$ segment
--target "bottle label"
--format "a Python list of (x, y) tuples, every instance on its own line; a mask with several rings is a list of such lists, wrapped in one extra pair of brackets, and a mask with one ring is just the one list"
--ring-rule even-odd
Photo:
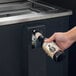
[(42, 46), (43, 50), (45, 51), (48, 56), (49, 56), (53, 59), (54, 54), (59, 51), (60, 51), (60, 48), (53, 42), (48, 43), (44, 42)]

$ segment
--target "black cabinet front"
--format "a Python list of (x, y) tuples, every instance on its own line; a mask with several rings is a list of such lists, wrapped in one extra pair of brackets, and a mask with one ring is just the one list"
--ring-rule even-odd
[(31, 40), (32, 36), (32, 29), (34, 28), (38, 29), (47, 37), (51, 36), (54, 32), (61, 31), (67, 31), (69, 23), (69, 17), (63, 17), (59, 18), (55, 18), (49, 19), (44, 20), (34, 21), (23, 23), (2, 26), (0, 26), (0, 76), (68, 76), (68, 51), (65, 52), (66, 57), (60, 62), (56, 62), (49, 57), (45, 53), (41, 47), (38, 47), (33, 49), (31, 45), (32, 39)]

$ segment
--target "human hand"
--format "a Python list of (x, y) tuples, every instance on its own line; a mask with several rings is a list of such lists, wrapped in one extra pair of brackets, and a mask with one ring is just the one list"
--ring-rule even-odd
[(63, 51), (71, 46), (74, 42), (70, 37), (70, 33), (66, 32), (62, 33), (64, 32), (57, 32), (55, 33), (50, 37), (44, 40), (44, 42), (48, 42), (55, 41), (59, 48)]

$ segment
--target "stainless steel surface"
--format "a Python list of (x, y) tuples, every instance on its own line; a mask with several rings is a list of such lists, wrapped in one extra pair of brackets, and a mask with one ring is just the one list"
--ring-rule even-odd
[(58, 8), (51, 6), (51, 7), (46, 5), (35, 2), (31, 2), (27, 1), (28, 2), (18, 3), (14, 3), (4, 4), (0, 4), (0, 25), (4, 25), (16, 23), (24, 22), (36, 20), (44, 19), (58, 17), (70, 15), (72, 14), (72, 11), (59, 8)]
[(30, 2), (19, 3), (15, 2), (17, 3), (11, 3), (7, 4), (9, 3), (5, 4), (0, 4), (0, 14), (1, 12), (14, 11), (24, 9), (29, 8), (31, 4)]
[[(18, 2), (22, 0), (0, 0), (0, 3), (4, 3), (13, 2), (19, 1)], [(25, 0), (25, 1), (26, 1), (27, 0)]]
[(45, 19), (58, 17), (67, 16), (72, 14), (72, 12), (70, 11), (66, 12), (55, 14), (57, 13), (53, 14), (39, 14), (35, 12), (30, 13), (32, 14), (29, 14), (25, 15), (27, 14), (21, 15), (13, 16), (0, 18), (0, 26), (5, 25), (17, 23), (26, 22), (32, 21)]

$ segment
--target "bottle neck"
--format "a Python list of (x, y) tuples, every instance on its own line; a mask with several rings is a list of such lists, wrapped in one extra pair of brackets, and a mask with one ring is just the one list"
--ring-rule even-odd
[(42, 45), (44, 41), (45, 37), (43, 36), (39, 36), (38, 39), (41, 44)]
[(35, 32), (35, 36), (36, 38), (39, 42), (40, 44), (41, 42), (41, 47), (43, 43), (45, 38), (42, 34), (43, 33), (37, 32)]

